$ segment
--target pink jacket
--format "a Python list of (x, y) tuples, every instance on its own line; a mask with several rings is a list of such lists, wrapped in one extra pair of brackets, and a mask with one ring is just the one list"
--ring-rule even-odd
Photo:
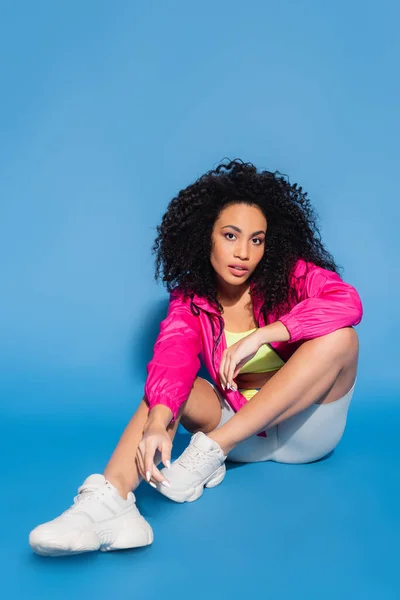
[[(223, 352), (226, 348), (223, 317), (203, 298), (196, 295), (191, 299), (183, 300), (183, 293), (175, 289), (171, 296), (166, 318), (161, 322), (159, 334), (155, 343), (153, 357), (147, 366), (147, 376), (145, 386), (145, 395), (150, 409), (159, 403), (171, 408), (174, 421), (182, 403), (187, 400), (201, 365), (199, 355), (217, 387), (236, 412), (248, 401), (239, 391), (222, 390), (219, 376), (219, 368)], [(355, 288), (345, 282), (335, 273), (298, 259), (291, 284), (294, 288), (297, 301), (292, 302), (290, 311), (279, 319), (287, 328), (290, 334), (290, 340), (286, 342), (274, 342), (270, 344), (282, 359), (286, 362), (304, 341), (328, 334), (340, 328), (357, 325), (361, 320), (363, 311), (360, 298)], [(273, 314), (267, 315), (266, 321), (262, 310), (262, 299), (253, 296), (253, 312), (257, 326), (262, 327), (277, 320)]]

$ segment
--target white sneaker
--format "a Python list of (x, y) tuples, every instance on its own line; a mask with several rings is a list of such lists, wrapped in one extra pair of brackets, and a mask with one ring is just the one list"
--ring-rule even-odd
[(170, 468), (162, 468), (161, 472), (171, 484), (170, 488), (161, 485), (157, 485), (158, 491), (168, 498), (177, 502), (191, 502), (198, 499), (202, 495), (204, 487), (211, 488), (217, 486), (223, 481), (226, 472), (225, 461), (226, 457), (219, 445), (202, 432), (199, 432), (192, 436), (190, 443), (180, 457), (172, 463)]
[(136, 506), (134, 493), (129, 492), (128, 497), (125, 501), (113, 485), (105, 479), (103, 475), (95, 474), (88, 477), (78, 489), (78, 494), (74, 499), (74, 504), (57, 518), (35, 528), (29, 535), (29, 544), (35, 552), (42, 555), (55, 556), (98, 550), (106, 551), (145, 546), (151, 544), (153, 540), (153, 532), (151, 526), (140, 514)]

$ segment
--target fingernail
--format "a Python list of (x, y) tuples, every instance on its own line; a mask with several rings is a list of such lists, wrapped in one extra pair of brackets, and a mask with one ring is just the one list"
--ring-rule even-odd
[(157, 489), (156, 483), (155, 485), (154, 483), (150, 481), (149, 484), (151, 486), (156, 489)]
[(151, 475), (149, 471), (146, 471), (146, 478), (149, 483), (151, 476)]
[(162, 485), (169, 488), (171, 487), (170, 483), (166, 481), (162, 481)]
[(171, 464), (169, 460), (167, 460), (166, 463), (165, 462), (167, 468), (169, 469), (171, 466)]

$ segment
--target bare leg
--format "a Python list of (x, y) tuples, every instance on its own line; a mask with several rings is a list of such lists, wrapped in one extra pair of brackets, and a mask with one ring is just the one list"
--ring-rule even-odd
[[(136, 463), (136, 451), (143, 434), (143, 429), (147, 420), (149, 411), (147, 403), (143, 397), (138, 408), (126, 427), (104, 471), (104, 475), (117, 489), (123, 498), (127, 498), (128, 491), (136, 489), (141, 480)], [(167, 430), (172, 441), (176, 433), (179, 422), (189, 431), (193, 432), (200, 431), (207, 433), (214, 430), (218, 426), (221, 416), (221, 407), (217, 396), (209, 384), (199, 376), (195, 381), (188, 399), (184, 404), (174, 424), (169, 426)], [(158, 463), (161, 458), (156, 456)]]
[(267, 429), (285, 420), (315, 403), (328, 403), (339, 399), (350, 390), (355, 380), (358, 361), (358, 336), (353, 328), (343, 328), (332, 333), (306, 342), (300, 346), (288, 361), (261, 389), (257, 394), (232, 417), (225, 425), (210, 433), (209, 437), (218, 443), (226, 454), (240, 442), (263, 429)]

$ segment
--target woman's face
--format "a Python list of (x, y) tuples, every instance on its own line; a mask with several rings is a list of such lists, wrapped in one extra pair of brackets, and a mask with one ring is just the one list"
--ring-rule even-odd
[[(267, 223), (265, 216), (257, 206), (250, 206), (241, 202), (227, 207), (221, 212), (213, 227), (212, 236), (212, 247), (210, 260), (216, 274), (219, 289), (228, 294), (234, 294), (239, 291), (239, 287), (247, 287), (247, 281), (256, 268), (262, 257), (264, 252)], [(244, 270), (235, 270), (235, 266), (244, 268)]]

